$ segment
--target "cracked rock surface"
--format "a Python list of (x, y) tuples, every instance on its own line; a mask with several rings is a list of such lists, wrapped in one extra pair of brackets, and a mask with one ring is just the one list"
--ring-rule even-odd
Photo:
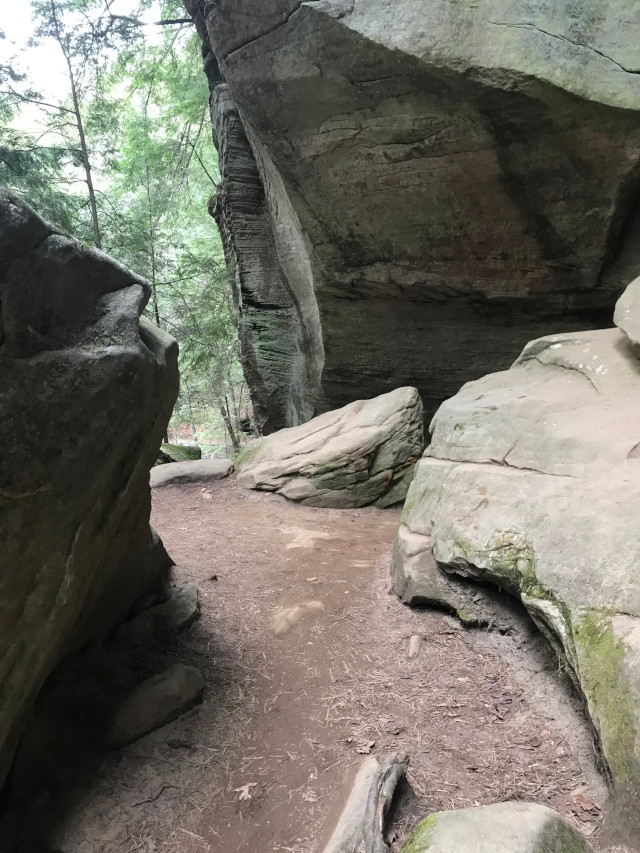
[[(577, 688), (584, 694), (615, 788), (634, 802), (640, 787), (640, 433), (640, 355), (637, 347), (620, 328), (553, 335), (529, 343), (511, 369), (470, 383), (442, 405), (431, 424), (432, 442), (415, 468), (394, 550), (394, 583), (396, 592), (408, 602), (441, 604), (453, 609), (468, 624), (490, 624), (490, 591), (465, 584), (464, 579), (487, 581), (518, 597), (566, 663)], [(633, 282), (620, 304), (627, 308), (639, 282)], [(637, 323), (624, 311), (626, 324)]]
[(382, 507), (394, 505), (404, 500), (415, 463), (424, 448), (422, 404), (416, 388), (404, 387), (371, 400), (357, 401), (337, 410), (323, 414), (300, 426), (282, 430), (251, 444), (237, 463), (239, 472), (237, 482), (242, 487), (276, 492), (289, 499), (313, 506), (345, 508), (375, 504)]
[(636, 202), (640, 173), (640, 78), (632, 4), (622, 0), (576, 3), (571, 0), (475, 0), (471, 3), (448, 0), (186, 0), (203, 40), (221, 179), (211, 208), (222, 233), (239, 318), (243, 365), (252, 392), (255, 414), (266, 432), (303, 422), (316, 413), (405, 385), (417, 386), (428, 416), (465, 381), (508, 366), (528, 340), (550, 332), (608, 326), (618, 293), (640, 270), (640, 216)]
[(135, 600), (152, 585), (169, 560), (160, 541), (150, 528), (149, 470), (153, 464), (177, 394), (177, 345), (171, 338), (139, 318), (151, 292), (148, 284), (103, 254), (53, 229), (17, 198), (0, 189), (0, 443), (3, 449), (0, 470), (0, 783), (7, 772), (25, 715), (48, 674), (73, 647), (106, 633), (125, 617)]

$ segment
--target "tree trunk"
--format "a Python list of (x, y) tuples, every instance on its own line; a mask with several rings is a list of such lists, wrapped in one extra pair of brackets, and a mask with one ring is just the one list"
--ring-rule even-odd
[(92, 178), (91, 166), (86, 141), (75, 80), (68, 44), (61, 33), (57, 15), (55, 0), (50, 0), (53, 20), (57, 40), (65, 59), (67, 65), (71, 89), (74, 111), (80, 142), (83, 163), (89, 195), (94, 241), (97, 248), (101, 248), (101, 239), (98, 218), (96, 199)]
[(241, 449), (241, 445), (237, 435), (234, 429), (229, 411), (227, 399), (225, 395), (224, 399), (218, 399), (218, 408), (225, 424), (226, 429), (232, 444), (234, 453), (239, 453)]
[(156, 276), (155, 236), (152, 212), (150, 189), (149, 173), (148, 162), (145, 167), (147, 180), (146, 187), (148, 206), (149, 233), (151, 244), (151, 274), (152, 298), (156, 325), (160, 327), (160, 319), (157, 293)]

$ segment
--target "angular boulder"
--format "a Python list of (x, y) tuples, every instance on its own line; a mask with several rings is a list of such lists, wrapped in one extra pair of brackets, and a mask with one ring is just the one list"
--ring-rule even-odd
[[(482, 587), (470, 593), (463, 579), (487, 581), (518, 597), (566, 663), (577, 687), (584, 694), (615, 788), (634, 799), (640, 788), (640, 353), (624, 332), (616, 329), (554, 335), (529, 343), (511, 369), (468, 384), (441, 406), (431, 425), (432, 442), (415, 468), (394, 550), (394, 587), (406, 602), (442, 604), (455, 610), (465, 622), (487, 622), (487, 603)], [(636, 282), (621, 300), (622, 308), (628, 304)]]
[(406, 384), (418, 386), (428, 416), (465, 381), (508, 366), (528, 340), (550, 332), (606, 326), (621, 286), (640, 273), (638, 190), (640, 142), (640, 89), (634, 4), (624, 0), (537, 0), (357, 0), (185, 0), (203, 39), (215, 141), (219, 149), (221, 180), (211, 206), (222, 235), (238, 317), (243, 366), (252, 392), (256, 420), (265, 433), (306, 421), (311, 415)]
[(415, 463), (423, 449), (423, 420), (421, 400), (416, 388), (404, 387), (371, 400), (357, 401), (335, 411), (323, 414), (300, 426), (282, 430), (252, 444), (238, 462), (238, 484), (246, 488), (271, 491), (307, 505), (345, 508), (374, 504), (383, 507), (401, 502), (405, 497)]
[(578, 831), (565, 822), (557, 812), (538, 804), (519, 802), (508, 802), (491, 805), (436, 813), (431, 815), (419, 824), (402, 848), (402, 853), (485, 853), (592, 853), (592, 848)]
[(178, 391), (177, 346), (174, 340), (140, 318), (151, 291), (148, 284), (103, 254), (55, 230), (18, 199), (0, 189), (0, 506), (0, 784), (5, 777), (28, 708), (48, 675), (65, 654), (83, 642), (104, 634), (125, 617), (134, 602), (154, 581), (169, 559), (149, 525), (150, 506), (149, 475)]

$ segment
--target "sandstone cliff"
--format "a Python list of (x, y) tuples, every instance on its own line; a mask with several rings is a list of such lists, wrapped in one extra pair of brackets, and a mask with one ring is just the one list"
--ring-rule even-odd
[(218, 0), (186, 0), (204, 42), (205, 65), (212, 90), (211, 107), (222, 178), (212, 209), (222, 231), (239, 314), (243, 359), (257, 415), (267, 431), (305, 421), (314, 413), (409, 384), (420, 388), (427, 416), (465, 381), (510, 364), (526, 341), (543, 333), (610, 325), (613, 304), (622, 286), (639, 271), (640, 259), (633, 248), (640, 226), (636, 211), (640, 149), (640, 81), (631, 6), (620, 0), (608, 4), (512, 0)]

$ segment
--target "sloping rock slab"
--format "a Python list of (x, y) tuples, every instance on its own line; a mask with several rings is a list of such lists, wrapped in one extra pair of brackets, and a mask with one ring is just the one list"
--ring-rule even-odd
[(29, 708), (48, 675), (66, 654), (86, 641), (104, 635), (126, 616), (133, 604), (153, 583), (168, 560), (160, 541), (150, 530), (149, 470), (154, 461), (178, 391), (177, 343), (140, 316), (150, 295), (150, 285), (106, 256), (54, 229), (17, 198), (0, 190), (0, 471), (0, 785), (4, 777)]
[(417, 389), (404, 387), (370, 400), (354, 402), (342, 408), (319, 416), (303, 425), (282, 430), (254, 443), (239, 461), (238, 484), (246, 488), (278, 492), (289, 499), (314, 506), (347, 508), (373, 504), (384, 507), (404, 500), (415, 462), (423, 450), (422, 404)]
[(618, 328), (594, 332), (552, 336), (531, 342), (511, 369), (468, 384), (441, 407), (432, 424), (432, 443), (416, 467), (394, 551), (394, 584), (397, 593), (408, 602), (435, 602), (455, 609), (465, 621), (487, 622), (484, 597), (470, 596), (461, 578), (489, 581), (521, 598), (529, 613), (568, 664), (568, 670), (584, 695), (616, 788), (633, 797), (640, 787), (640, 462), (640, 361), (637, 349)]
[(125, 695), (116, 709), (106, 739), (107, 746), (111, 749), (118, 749), (131, 743), (148, 733), (164, 725), (202, 701), (204, 689), (204, 681), (198, 670), (193, 667), (178, 663), (159, 674), (143, 682)]
[(169, 463), (154, 467), (150, 473), (150, 484), (153, 489), (164, 486), (192, 483), (204, 483), (225, 478), (233, 471), (233, 464), (230, 460), (214, 459)]
[(564, 821), (555, 811), (542, 805), (519, 802), (507, 802), (487, 806), (435, 813), (421, 822), (402, 848), (402, 853), (479, 853), (565, 853), (591, 853), (592, 849), (581, 834)]

